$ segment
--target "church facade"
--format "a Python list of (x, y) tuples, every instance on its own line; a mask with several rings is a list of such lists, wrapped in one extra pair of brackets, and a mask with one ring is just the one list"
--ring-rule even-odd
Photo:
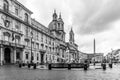
[[(0, 63), (1, 65), (21, 62), (26, 63), (30, 63), (31, 61), (35, 63), (59, 63), (66, 62), (70, 59), (69, 56), (70, 54), (72, 57), (71, 61), (72, 60), (76, 60), (78, 58), (76, 57), (78, 49), (76, 48), (78, 47), (74, 42), (74, 34), (71, 30), (70, 35), (70, 40), (67, 44), (67, 42), (65, 42), (65, 34), (66, 34), (64, 30), (64, 22), (61, 16), (61, 14), (57, 15), (56, 11), (54, 11), (53, 15), (53, 19), (48, 26), (49, 27), (46, 27), (34, 19), (31, 18), (31, 16), (33, 13), (33, 12), (26, 8), (26, 7), (16, 0), (0, 0)], [(71, 47), (75, 49), (71, 51)], [(68, 52), (65, 51), (69, 50), (68, 51)]]
[(66, 52), (68, 53), (69, 57), (67, 62), (70, 63), (75, 63), (79, 62), (79, 55), (78, 46), (75, 42), (74, 37), (74, 33), (72, 27), (69, 33), (69, 42), (67, 42), (67, 47)]

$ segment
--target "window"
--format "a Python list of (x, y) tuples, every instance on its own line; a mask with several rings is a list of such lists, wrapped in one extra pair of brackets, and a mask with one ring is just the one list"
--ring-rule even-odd
[(25, 45), (28, 46), (29, 46), (29, 42), (27, 41), (25, 41)]
[(37, 40), (39, 40), (39, 36), (37, 31)]
[(19, 8), (15, 8), (15, 14), (18, 15), (19, 14), (18, 9)]
[(39, 49), (39, 44), (37, 42), (36, 45), (37, 49)]
[(4, 23), (5, 27), (7, 27), (7, 29), (10, 25), (10, 21), (9, 20), (5, 20)]
[(20, 44), (20, 39), (16, 39), (16, 43), (19, 44)]
[(47, 47), (46, 45), (46, 49), (47, 51)]
[(6, 32), (2, 33), (4, 34), (4, 39), (5, 41), (9, 41), (10, 37), (10, 33)]
[(28, 28), (27, 26), (25, 32), (26, 30), (26, 36), (28, 36)]
[(32, 48), (34, 48), (34, 42), (32, 42)]
[(54, 43), (53, 41), (53, 45), (54, 47)]
[(50, 53), (51, 51), (51, 47), (49, 47)]
[(34, 30), (31, 29), (31, 32), (28, 30), (29, 31), (32, 38), (34, 38)]
[(43, 34), (41, 34), (41, 42), (43, 42)]
[(15, 27), (17, 31), (19, 31), (21, 27), (21, 24), (20, 23), (16, 21)]
[(26, 59), (30, 58), (29, 57), (29, 53), (27, 51), (26, 53)]
[(42, 43), (41, 46), (42, 50), (44, 47), (44, 45)]
[(28, 15), (29, 14), (25, 13), (25, 22), (29, 23), (28, 22)]
[(4, 0), (4, 5), (3, 9), (4, 7), (4, 11), (8, 12), (9, 10), (9, 4), (7, 0)]
[(47, 43), (47, 35), (46, 37), (46, 45)]
[(60, 23), (58, 23), (58, 28), (60, 31)]
[(17, 52), (16, 55), (16, 59), (20, 59), (20, 52)]
[(53, 56), (53, 61), (55, 59), (53, 54), (52, 58)]
[(54, 46), (53, 48), (53, 53), (54, 51)]
[(9, 36), (5, 35), (4, 38), (5, 36), (5, 41), (9, 41)]

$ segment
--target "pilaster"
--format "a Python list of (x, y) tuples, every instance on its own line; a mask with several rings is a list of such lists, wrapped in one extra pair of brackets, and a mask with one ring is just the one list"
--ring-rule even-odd
[(14, 57), (14, 63), (16, 63), (16, 47), (14, 50), (14, 55), (13, 53)]
[(3, 65), (3, 45), (0, 45), (0, 65)]

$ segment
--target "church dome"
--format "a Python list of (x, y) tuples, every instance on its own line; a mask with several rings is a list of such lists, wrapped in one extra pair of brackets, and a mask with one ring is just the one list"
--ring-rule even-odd
[(62, 18), (58, 18), (58, 22), (63, 23), (63, 22)]
[(57, 28), (57, 22), (58, 24), (57, 17), (56, 10), (54, 10), (53, 17), (52, 23), (51, 21), (50, 24), (48, 26), (49, 29), (52, 30), (56, 30)]
[(48, 25), (50, 26), (48, 26), (50, 30), (56, 30), (57, 28), (57, 21), (53, 21)]
[(59, 16), (58, 21), (63, 23), (63, 21), (61, 17), (61, 14), (59, 14)]

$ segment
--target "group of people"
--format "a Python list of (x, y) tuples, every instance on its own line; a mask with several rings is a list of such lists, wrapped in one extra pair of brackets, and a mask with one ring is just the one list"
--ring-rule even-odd
[[(111, 69), (113, 67), (113, 63), (111, 59), (108, 63), (107, 60), (105, 59), (103, 59), (101, 63), (101, 66), (103, 70), (106, 70), (106, 65), (109, 64), (108, 65)], [(85, 60), (84, 63), (84, 68), (86, 71), (89, 66), (89, 61)], [(94, 61), (93, 65), (95, 66), (96, 64)]]
[[(101, 64), (102, 67), (105, 71), (106, 67), (106, 63), (107, 63), (106, 59), (104, 59)], [(108, 65), (111, 69), (113, 67), (113, 63), (111, 59), (108, 63)]]

